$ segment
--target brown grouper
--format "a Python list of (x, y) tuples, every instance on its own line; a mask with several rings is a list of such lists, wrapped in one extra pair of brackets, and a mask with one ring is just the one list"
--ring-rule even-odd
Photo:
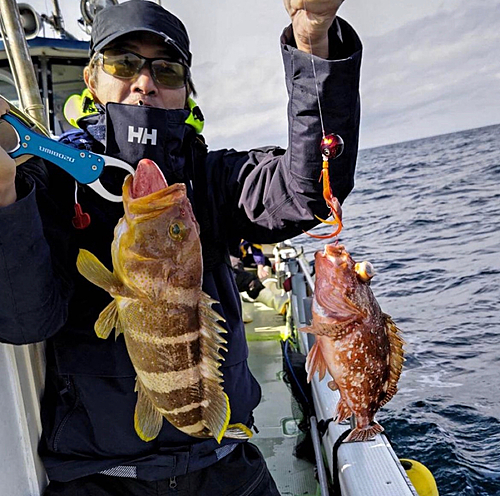
[(198, 226), (184, 184), (168, 185), (161, 171), (152, 160), (144, 159), (139, 162), (135, 175), (127, 177), (123, 187), (123, 201), (125, 213), (116, 226), (112, 246), (113, 273), (109, 271), (97, 258), (87, 251), (81, 249), (77, 262), (79, 272), (93, 283), (109, 292), (114, 299), (101, 313), (95, 325), (95, 331), (100, 338), (107, 339), (114, 327), (117, 335), (123, 333), (130, 358), (137, 374), (136, 389), (138, 394), (134, 422), (136, 432), (145, 442), (154, 439), (161, 429), (164, 417), (173, 425), (184, 433), (197, 437), (213, 437), (220, 442), (223, 437), (246, 439), (252, 436), (250, 430), (242, 424), (229, 425), (230, 411), (229, 399), (222, 387), (222, 375), (219, 369), (222, 358), (220, 352), (226, 342), (222, 335), (227, 331), (217, 322), (224, 320), (211, 308), (215, 301), (202, 291), (202, 257)]
[(333, 390), (339, 390), (340, 396), (335, 417), (336, 423), (355, 415), (356, 425), (345, 441), (362, 441), (371, 439), (384, 430), (374, 419), (376, 412), (395, 395), (402, 369), (403, 359), (403, 344), (399, 330), (389, 316), (381, 311), (369, 285), (373, 272), (371, 264), (364, 262), (358, 265), (342, 245), (327, 244), (323, 252), (315, 253), (316, 282), (312, 310), (313, 319), (310, 326), (300, 330), (314, 334), (316, 339), (307, 357), (308, 381), (317, 370), (321, 381), (328, 370), (333, 379), (328, 385)]

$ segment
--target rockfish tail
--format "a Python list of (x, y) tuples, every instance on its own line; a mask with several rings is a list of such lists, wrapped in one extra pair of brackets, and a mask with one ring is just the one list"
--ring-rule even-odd
[(123, 188), (123, 201), (125, 213), (116, 226), (112, 246), (113, 273), (88, 251), (81, 250), (77, 262), (78, 269), (88, 280), (107, 291), (114, 299), (101, 313), (95, 325), (95, 331), (100, 338), (107, 339), (114, 327), (117, 336), (123, 333), (130, 358), (137, 374), (136, 389), (138, 395), (134, 418), (135, 431), (145, 441), (153, 440), (158, 434), (163, 424), (163, 417), (182, 432), (195, 437), (214, 437), (219, 443), (223, 437), (246, 439), (252, 436), (250, 430), (242, 424), (229, 425), (230, 409), (228, 397), (222, 387), (222, 374), (219, 369), (222, 358), (220, 351), (226, 342), (221, 335), (227, 331), (216, 321), (224, 321), (212, 307), (215, 301), (202, 291), (202, 261), (199, 228), (183, 184), (168, 185), (162, 173), (155, 163), (145, 158), (139, 162), (135, 175), (126, 178)]
[(342, 245), (327, 244), (324, 251), (315, 253), (316, 280), (312, 311), (313, 316), (311, 326), (300, 330), (314, 334), (316, 338), (307, 358), (308, 381), (317, 371), (321, 380), (328, 370), (333, 379), (328, 385), (333, 390), (339, 390), (340, 396), (335, 415), (336, 422), (341, 422), (354, 414), (357, 424), (345, 441), (364, 441), (372, 438), (384, 429), (373, 419), (377, 410), (391, 399), (397, 391), (397, 383), (401, 374), (403, 361), (403, 342), (398, 329), (389, 315), (382, 312), (371, 290), (369, 282), (374, 273), (370, 263), (364, 262), (358, 265)]

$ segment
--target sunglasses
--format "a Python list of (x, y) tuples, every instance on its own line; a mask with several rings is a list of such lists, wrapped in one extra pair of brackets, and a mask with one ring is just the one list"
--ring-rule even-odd
[(172, 89), (182, 88), (186, 83), (188, 77), (189, 71), (187, 67), (181, 63), (162, 58), (147, 58), (133, 52), (114, 49), (109, 49), (96, 54), (96, 59), (101, 59), (104, 72), (112, 76), (123, 79), (131, 79), (137, 76), (147, 63), (153, 79), (156, 83), (167, 88)]

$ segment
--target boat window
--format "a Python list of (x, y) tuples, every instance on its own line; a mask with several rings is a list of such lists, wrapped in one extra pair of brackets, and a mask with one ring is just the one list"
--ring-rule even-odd
[(0, 95), (1, 95), (8, 100), (18, 107), (19, 107), (19, 102), (14, 80), (10, 71), (8, 68), (0, 68)]
[(68, 123), (64, 117), (63, 112), (64, 105), (68, 97), (74, 94), (81, 94), (85, 88), (85, 84), (83, 78), (83, 73), (84, 65), (81, 60), (76, 63), (69, 61), (65, 64), (57, 64), (53, 63), (51, 66), (52, 81), (53, 107), (52, 109), (54, 117), (53, 126), (53, 132), (57, 135), (73, 127)]

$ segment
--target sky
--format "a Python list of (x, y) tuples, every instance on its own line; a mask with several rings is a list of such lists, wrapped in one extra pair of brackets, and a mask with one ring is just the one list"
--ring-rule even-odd
[[(338, 14), (356, 29), (364, 45), (360, 88), (362, 107), (360, 146), (366, 148), (500, 123), (500, 0), (380, 0), (373, 2), (346, 0)], [(186, 25), (191, 38), (193, 61), (192, 73), (198, 93), (197, 101), (203, 111), (206, 121), (204, 134), (212, 150), (221, 147), (241, 149), (269, 145), (287, 146), (286, 95), (279, 41), (280, 33), (290, 21), (281, 0), (161, 0), (162, 5), (180, 17)], [(82, 15), (77, 10), (78, 0), (59, 0), (67, 30), (80, 39), (88, 39), (75, 20)], [(52, 0), (35, 0), (30, 3), (41, 13), (51, 13)], [(51, 36), (49, 27), (45, 35)]]

